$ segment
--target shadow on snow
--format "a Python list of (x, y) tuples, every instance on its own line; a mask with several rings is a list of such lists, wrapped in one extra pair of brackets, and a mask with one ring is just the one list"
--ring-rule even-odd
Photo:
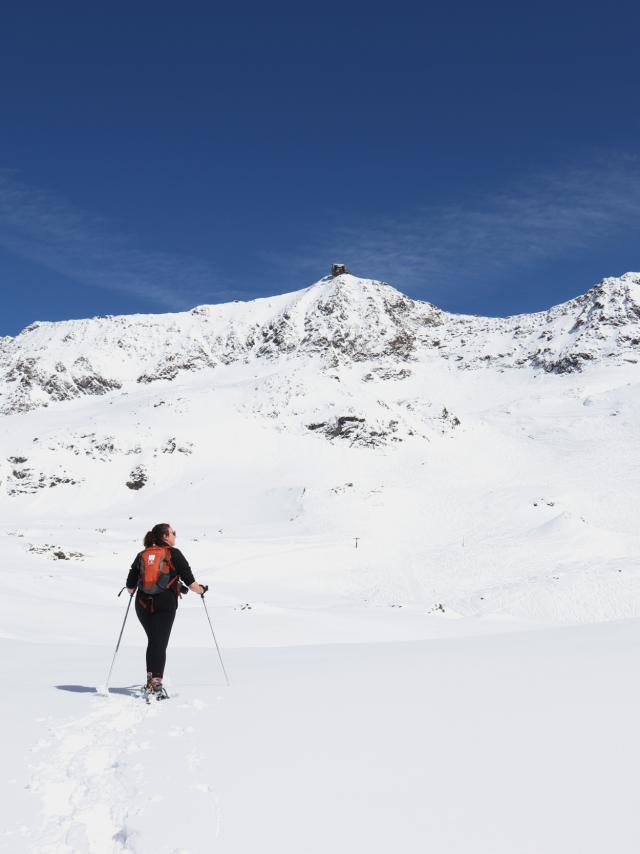
[[(73, 685), (57, 685), (54, 686), (57, 690), (66, 691), (74, 693), (94, 693), (99, 695), (103, 695), (95, 686)], [(140, 686), (129, 686), (127, 687), (113, 687), (109, 688), (109, 693), (118, 694), (128, 696), (135, 696), (140, 690)]]

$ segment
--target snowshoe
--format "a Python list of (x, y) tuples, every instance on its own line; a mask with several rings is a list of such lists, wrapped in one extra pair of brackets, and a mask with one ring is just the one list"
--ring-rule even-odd
[(169, 695), (166, 689), (161, 682), (156, 681), (152, 681), (141, 687), (139, 695), (142, 698), (149, 704), (154, 698), (156, 701), (169, 699)]

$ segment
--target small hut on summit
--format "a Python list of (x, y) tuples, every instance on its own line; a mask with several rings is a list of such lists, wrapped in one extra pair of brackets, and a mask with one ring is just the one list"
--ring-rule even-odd
[(331, 267), (331, 277), (335, 277), (343, 274), (347, 274), (349, 272), (345, 264), (341, 263), (334, 263)]

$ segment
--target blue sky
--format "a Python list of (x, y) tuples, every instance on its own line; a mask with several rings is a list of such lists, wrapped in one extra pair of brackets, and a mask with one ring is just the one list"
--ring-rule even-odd
[(376, 12), (370, 3), (271, 4), (164, 3), (24, 3), (0, 12), (0, 274), (4, 296), (0, 334), (12, 335), (33, 320), (187, 309), (193, 305), (295, 290), (323, 277), (332, 261), (345, 261), (356, 274), (387, 280), (406, 293), (455, 311), (497, 315), (541, 309), (580, 293), (602, 277), (640, 268), (637, 233), (640, 220), (640, 73), (636, 45), (640, 14), (632, 2), (587, 7), (585, 3), (398, 3)]

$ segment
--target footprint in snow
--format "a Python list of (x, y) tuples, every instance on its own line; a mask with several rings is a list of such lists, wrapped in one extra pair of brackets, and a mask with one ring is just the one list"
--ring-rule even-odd
[(192, 771), (198, 769), (202, 765), (203, 761), (203, 755), (195, 752), (191, 752), (186, 755), (186, 763), (188, 768)]
[(181, 704), (181, 708), (191, 708), (197, 711), (201, 711), (208, 708), (208, 704), (204, 701), (199, 699), (194, 699), (189, 701), (188, 701)]
[[(140, 762), (130, 763), (130, 757), (139, 747), (137, 736), (139, 725), (144, 721), (146, 709), (136, 703), (111, 701), (85, 716), (51, 730), (52, 738), (47, 746), (42, 739), (36, 744), (41, 760), (32, 775), (28, 788), (41, 797), (43, 818), (41, 827), (34, 829), (32, 850), (41, 854), (52, 854), (63, 851), (84, 852), (113, 851), (113, 842), (122, 840), (122, 831), (130, 806), (143, 787), (143, 766)], [(118, 851), (124, 852), (133, 850), (122, 844)]]
[(220, 833), (222, 822), (222, 817), (219, 797), (215, 791), (209, 783), (204, 782), (192, 785), (192, 789), (207, 796), (210, 801), (210, 805), (213, 811), (215, 822), (215, 837), (217, 838)]
[(170, 737), (180, 737), (184, 735), (189, 734), (194, 732), (194, 728), (191, 726), (181, 727), (183, 726), (175, 726), (167, 732)]

